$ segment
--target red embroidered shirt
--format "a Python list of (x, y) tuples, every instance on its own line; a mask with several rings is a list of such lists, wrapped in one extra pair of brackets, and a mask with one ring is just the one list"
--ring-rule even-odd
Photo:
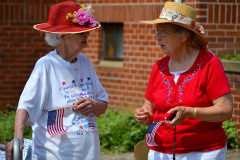
[[(177, 106), (200, 107), (208, 107), (213, 105), (212, 101), (226, 93), (231, 92), (229, 84), (220, 60), (213, 54), (204, 50), (200, 50), (199, 54), (191, 68), (185, 72), (180, 74), (177, 83), (174, 82), (174, 76), (169, 72), (168, 65), (170, 57), (167, 56), (160, 60), (154, 65), (149, 81), (145, 97), (148, 100), (155, 103), (156, 111), (153, 117), (153, 121), (163, 121), (163, 115), (170, 109)], [(186, 118), (181, 124), (176, 127), (176, 149), (175, 147), (176, 154), (186, 153), (196, 151), (210, 151), (220, 149), (226, 145), (227, 137), (221, 123), (211, 122), (206, 122), (198, 119)], [(165, 153), (173, 153), (173, 146), (174, 128), (163, 122), (158, 128), (154, 137), (155, 145), (148, 147), (154, 150)]]

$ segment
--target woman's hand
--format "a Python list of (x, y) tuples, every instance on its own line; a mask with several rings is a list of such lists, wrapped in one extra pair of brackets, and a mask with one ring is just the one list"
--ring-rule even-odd
[(147, 125), (151, 124), (149, 122), (149, 112), (144, 110), (143, 106), (142, 108), (136, 109), (135, 112), (134, 116), (136, 120), (139, 124)]
[[(8, 157), (11, 159), (13, 159), (13, 140), (7, 143), (7, 149)], [(23, 149), (24, 140), (22, 137), (21, 139), (18, 137), (20, 140), (20, 153), (21, 153)]]
[(74, 107), (74, 111), (82, 114), (85, 115), (93, 112), (96, 116), (100, 116), (101, 114), (105, 113), (106, 109), (107, 109), (108, 103), (100, 100), (91, 99), (88, 97), (84, 97), (86, 98), (82, 98), (75, 102), (76, 107)]
[[(24, 136), (24, 132), (25, 126), (27, 122), (27, 120), (29, 116), (27, 111), (23, 109), (18, 109), (16, 113), (15, 122), (15, 126), (14, 137), (18, 137), (20, 140), (20, 148), (21, 152), (23, 150)], [(7, 144), (7, 149), (8, 155), (10, 159), (13, 159), (13, 140), (11, 141)]]
[[(180, 124), (188, 117), (203, 120), (201, 121), (212, 122), (223, 122), (223, 121), (231, 119), (233, 111), (233, 105), (231, 93), (227, 93), (213, 100), (213, 106), (205, 107), (188, 107), (179, 106), (171, 109), (167, 112), (171, 113), (174, 112), (176, 113), (176, 117), (171, 121), (166, 121), (166, 123), (173, 127)], [(194, 115), (194, 111), (195, 112), (195, 115)], [(194, 108), (195, 108), (195, 111), (194, 110)]]
[(135, 110), (135, 112), (134, 116), (136, 120), (139, 124), (146, 125), (150, 125), (152, 122), (152, 118), (155, 111), (154, 103), (151, 102), (145, 99), (145, 103), (144, 103), (143, 107), (140, 108)]
[(170, 121), (171, 120), (167, 120), (164, 122), (168, 124), (172, 127), (174, 127), (182, 123), (186, 118), (191, 117), (193, 116), (193, 112), (194, 112), (192, 107), (187, 107), (180, 106), (173, 108), (168, 111), (168, 113), (175, 113), (176, 115), (174, 119)]

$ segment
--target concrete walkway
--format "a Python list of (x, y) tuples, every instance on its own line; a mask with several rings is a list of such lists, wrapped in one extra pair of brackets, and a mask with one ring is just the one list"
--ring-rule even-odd
[[(114, 154), (110, 154), (112, 153), (105, 154), (107, 153), (102, 154), (102, 158), (100, 159), (105, 160), (135, 160), (134, 157), (134, 153), (132, 152), (126, 152), (128, 153)], [(240, 150), (229, 150), (228, 148), (226, 160), (240, 160)]]

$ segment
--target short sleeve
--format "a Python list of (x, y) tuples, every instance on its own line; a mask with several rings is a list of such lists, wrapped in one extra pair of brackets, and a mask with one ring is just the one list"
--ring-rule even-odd
[(31, 125), (35, 123), (38, 117), (41, 115), (43, 106), (46, 101), (47, 93), (47, 84), (43, 84), (46, 83), (47, 83), (45, 71), (43, 64), (39, 64), (41, 63), (39, 61), (35, 66), (35, 67), (28, 80), (20, 97), (19, 103), (18, 105), (18, 109), (23, 109), (27, 111), (29, 115), (29, 119), (28, 120), (27, 125)]
[(221, 96), (231, 91), (228, 80), (222, 65), (220, 60), (219, 59), (215, 59), (209, 66), (208, 71), (208, 76), (207, 80), (206, 89), (207, 94), (211, 101), (212, 101)]

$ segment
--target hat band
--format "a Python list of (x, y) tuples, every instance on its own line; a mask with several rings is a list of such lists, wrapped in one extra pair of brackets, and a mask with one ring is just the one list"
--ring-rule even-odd
[(175, 12), (175, 11), (164, 8), (163, 7), (161, 14), (160, 13), (159, 18), (165, 19), (170, 21), (172, 22), (176, 22), (184, 24), (192, 28), (193, 29), (195, 29), (195, 21), (194, 21), (190, 18), (186, 16), (181, 14), (182, 13)]

